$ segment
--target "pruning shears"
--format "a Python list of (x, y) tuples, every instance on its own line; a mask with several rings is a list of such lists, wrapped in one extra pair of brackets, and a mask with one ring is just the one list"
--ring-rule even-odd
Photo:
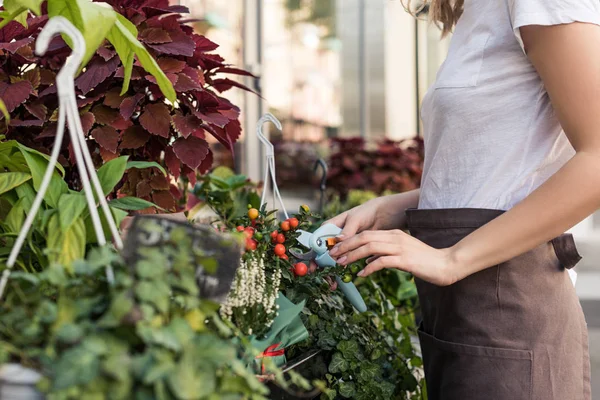
[[(327, 243), (327, 239), (334, 238), (340, 234), (342, 230), (334, 224), (325, 224), (312, 233), (298, 229), (300, 235), (296, 240), (304, 246), (310, 249), (307, 253), (302, 253), (290, 248), (290, 253), (295, 257), (302, 260), (313, 260), (322, 268), (332, 267), (336, 266), (336, 262), (329, 254), (329, 249)], [(365, 312), (367, 309), (366, 305), (356, 286), (351, 282), (347, 283), (342, 281), (341, 277), (336, 277), (338, 287), (344, 294), (353, 306), (360, 312)]]

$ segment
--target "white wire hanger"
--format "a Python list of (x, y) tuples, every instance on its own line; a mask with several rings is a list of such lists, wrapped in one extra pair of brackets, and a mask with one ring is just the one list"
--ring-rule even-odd
[(279, 131), (282, 131), (282, 126), (279, 120), (270, 113), (266, 113), (258, 120), (256, 128), (256, 133), (259, 139), (263, 144), (265, 148), (265, 170), (263, 182), (264, 182), (261, 198), (260, 208), (262, 208), (266, 201), (266, 194), (268, 190), (269, 176), (270, 175), (273, 193), (273, 207), (275, 207), (276, 199), (278, 200), (286, 219), (290, 219), (281, 197), (276, 180), (275, 154), (273, 144), (267, 139), (263, 132), (263, 125), (267, 122), (273, 123)]
[[(65, 122), (68, 121), (71, 141), (76, 161), (97, 239), (100, 246), (106, 245), (106, 240), (99, 215), (92, 185), (103, 211), (117, 249), (123, 249), (123, 244), (113, 217), (105, 197), (87, 146), (79, 115), (74, 86), (74, 78), (79, 68), (86, 50), (85, 42), (81, 33), (65, 18), (58, 16), (50, 19), (40, 33), (36, 43), (36, 53), (40, 56), (45, 55), (51, 40), (55, 35), (63, 33), (69, 36), (73, 44), (72, 52), (56, 77), (56, 84), (59, 101), (58, 124), (54, 143), (49, 163), (44, 175), (42, 182), (26, 219), (11, 251), (0, 281), (0, 299), (3, 294), (11, 272), (37, 213), (40, 207), (53, 175), (63, 140), (65, 128)], [(114, 273), (111, 265), (106, 265), (106, 277), (111, 285), (114, 281)]]

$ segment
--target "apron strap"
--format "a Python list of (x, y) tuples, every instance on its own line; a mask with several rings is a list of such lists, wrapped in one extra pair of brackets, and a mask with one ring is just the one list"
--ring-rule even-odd
[(566, 233), (555, 238), (551, 240), (553, 246), (557, 257), (561, 264), (567, 269), (572, 269), (582, 258), (578, 252), (572, 234)]

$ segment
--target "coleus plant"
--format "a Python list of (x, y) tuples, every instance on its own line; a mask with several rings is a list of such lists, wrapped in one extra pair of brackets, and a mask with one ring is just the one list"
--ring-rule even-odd
[(419, 188), (423, 169), (424, 148), (422, 139), (417, 137), (400, 141), (385, 140), (377, 144), (374, 149), (369, 149), (363, 138), (337, 138), (332, 140), (333, 147), (337, 150), (329, 157), (328, 187), (332, 189), (344, 199), (350, 190), (356, 189), (373, 191), (377, 194), (388, 192), (398, 193)]
[[(180, 13), (188, 12), (184, 6), (169, 6), (168, 0), (108, 0), (108, 4), (117, 12), (115, 26), (124, 26), (126, 31), (123, 37), (136, 45), (124, 45), (111, 29), (105, 35), (108, 40), (99, 40), (97, 49), (89, 55), (89, 62), (75, 82), (81, 118), (88, 145), (98, 166), (121, 155), (127, 155), (131, 161), (154, 161), (165, 167), (169, 174), (165, 176), (157, 169), (129, 171), (110, 197), (133, 196), (155, 203), (164, 210), (173, 211), (184, 201), (184, 194), (174, 183), (179, 179), (184, 193), (187, 182), (195, 183), (197, 175), (205, 172), (212, 166), (213, 158), (207, 136), (211, 135), (231, 151), (241, 132), (240, 109), (219, 94), (233, 87), (248, 88), (220, 74), (251, 75), (225, 63), (223, 58), (213, 52), (219, 46), (208, 39), (193, 32), (193, 28), (185, 24)], [(0, 64), (3, 72), (0, 76), (0, 94), (10, 115), (10, 122), (3, 128), (6, 137), (45, 152), (51, 146), (56, 129), (57, 105), (55, 75), (71, 51), (61, 38), (55, 38), (47, 55), (41, 58), (34, 56), (32, 47), (38, 34), (48, 17), (56, 11), (49, 0), (38, 16), (28, 16), (26, 28), (13, 20), (0, 31)], [(65, 169), (67, 182), (71, 188), (78, 189), (78, 179), (71, 146), (66, 144), (60, 159)], [(79, 28), (84, 30), (84, 37), (104, 35), (89, 27), (99, 23), (86, 20)], [(63, 10), (70, 10), (71, 6), (91, 4), (86, 0), (63, 1)], [(155, 213), (159, 211), (155, 206), (138, 212)], [(158, 66), (155, 72), (150, 66)]]

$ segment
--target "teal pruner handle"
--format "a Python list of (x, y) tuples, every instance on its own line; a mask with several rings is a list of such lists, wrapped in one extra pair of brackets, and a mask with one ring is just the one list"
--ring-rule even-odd
[[(355, 308), (360, 312), (365, 312), (367, 309), (366, 305), (363, 299), (355, 285), (351, 282), (347, 283), (343, 282), (338, 276), (337, 278), (338, 288), (343, 292), (346, 297)], [(316, 258), (315, 260), (318, 265), (322, 267), (331, 267), (336, 265), (335, 261), (328, 253), (324, 253)]]

